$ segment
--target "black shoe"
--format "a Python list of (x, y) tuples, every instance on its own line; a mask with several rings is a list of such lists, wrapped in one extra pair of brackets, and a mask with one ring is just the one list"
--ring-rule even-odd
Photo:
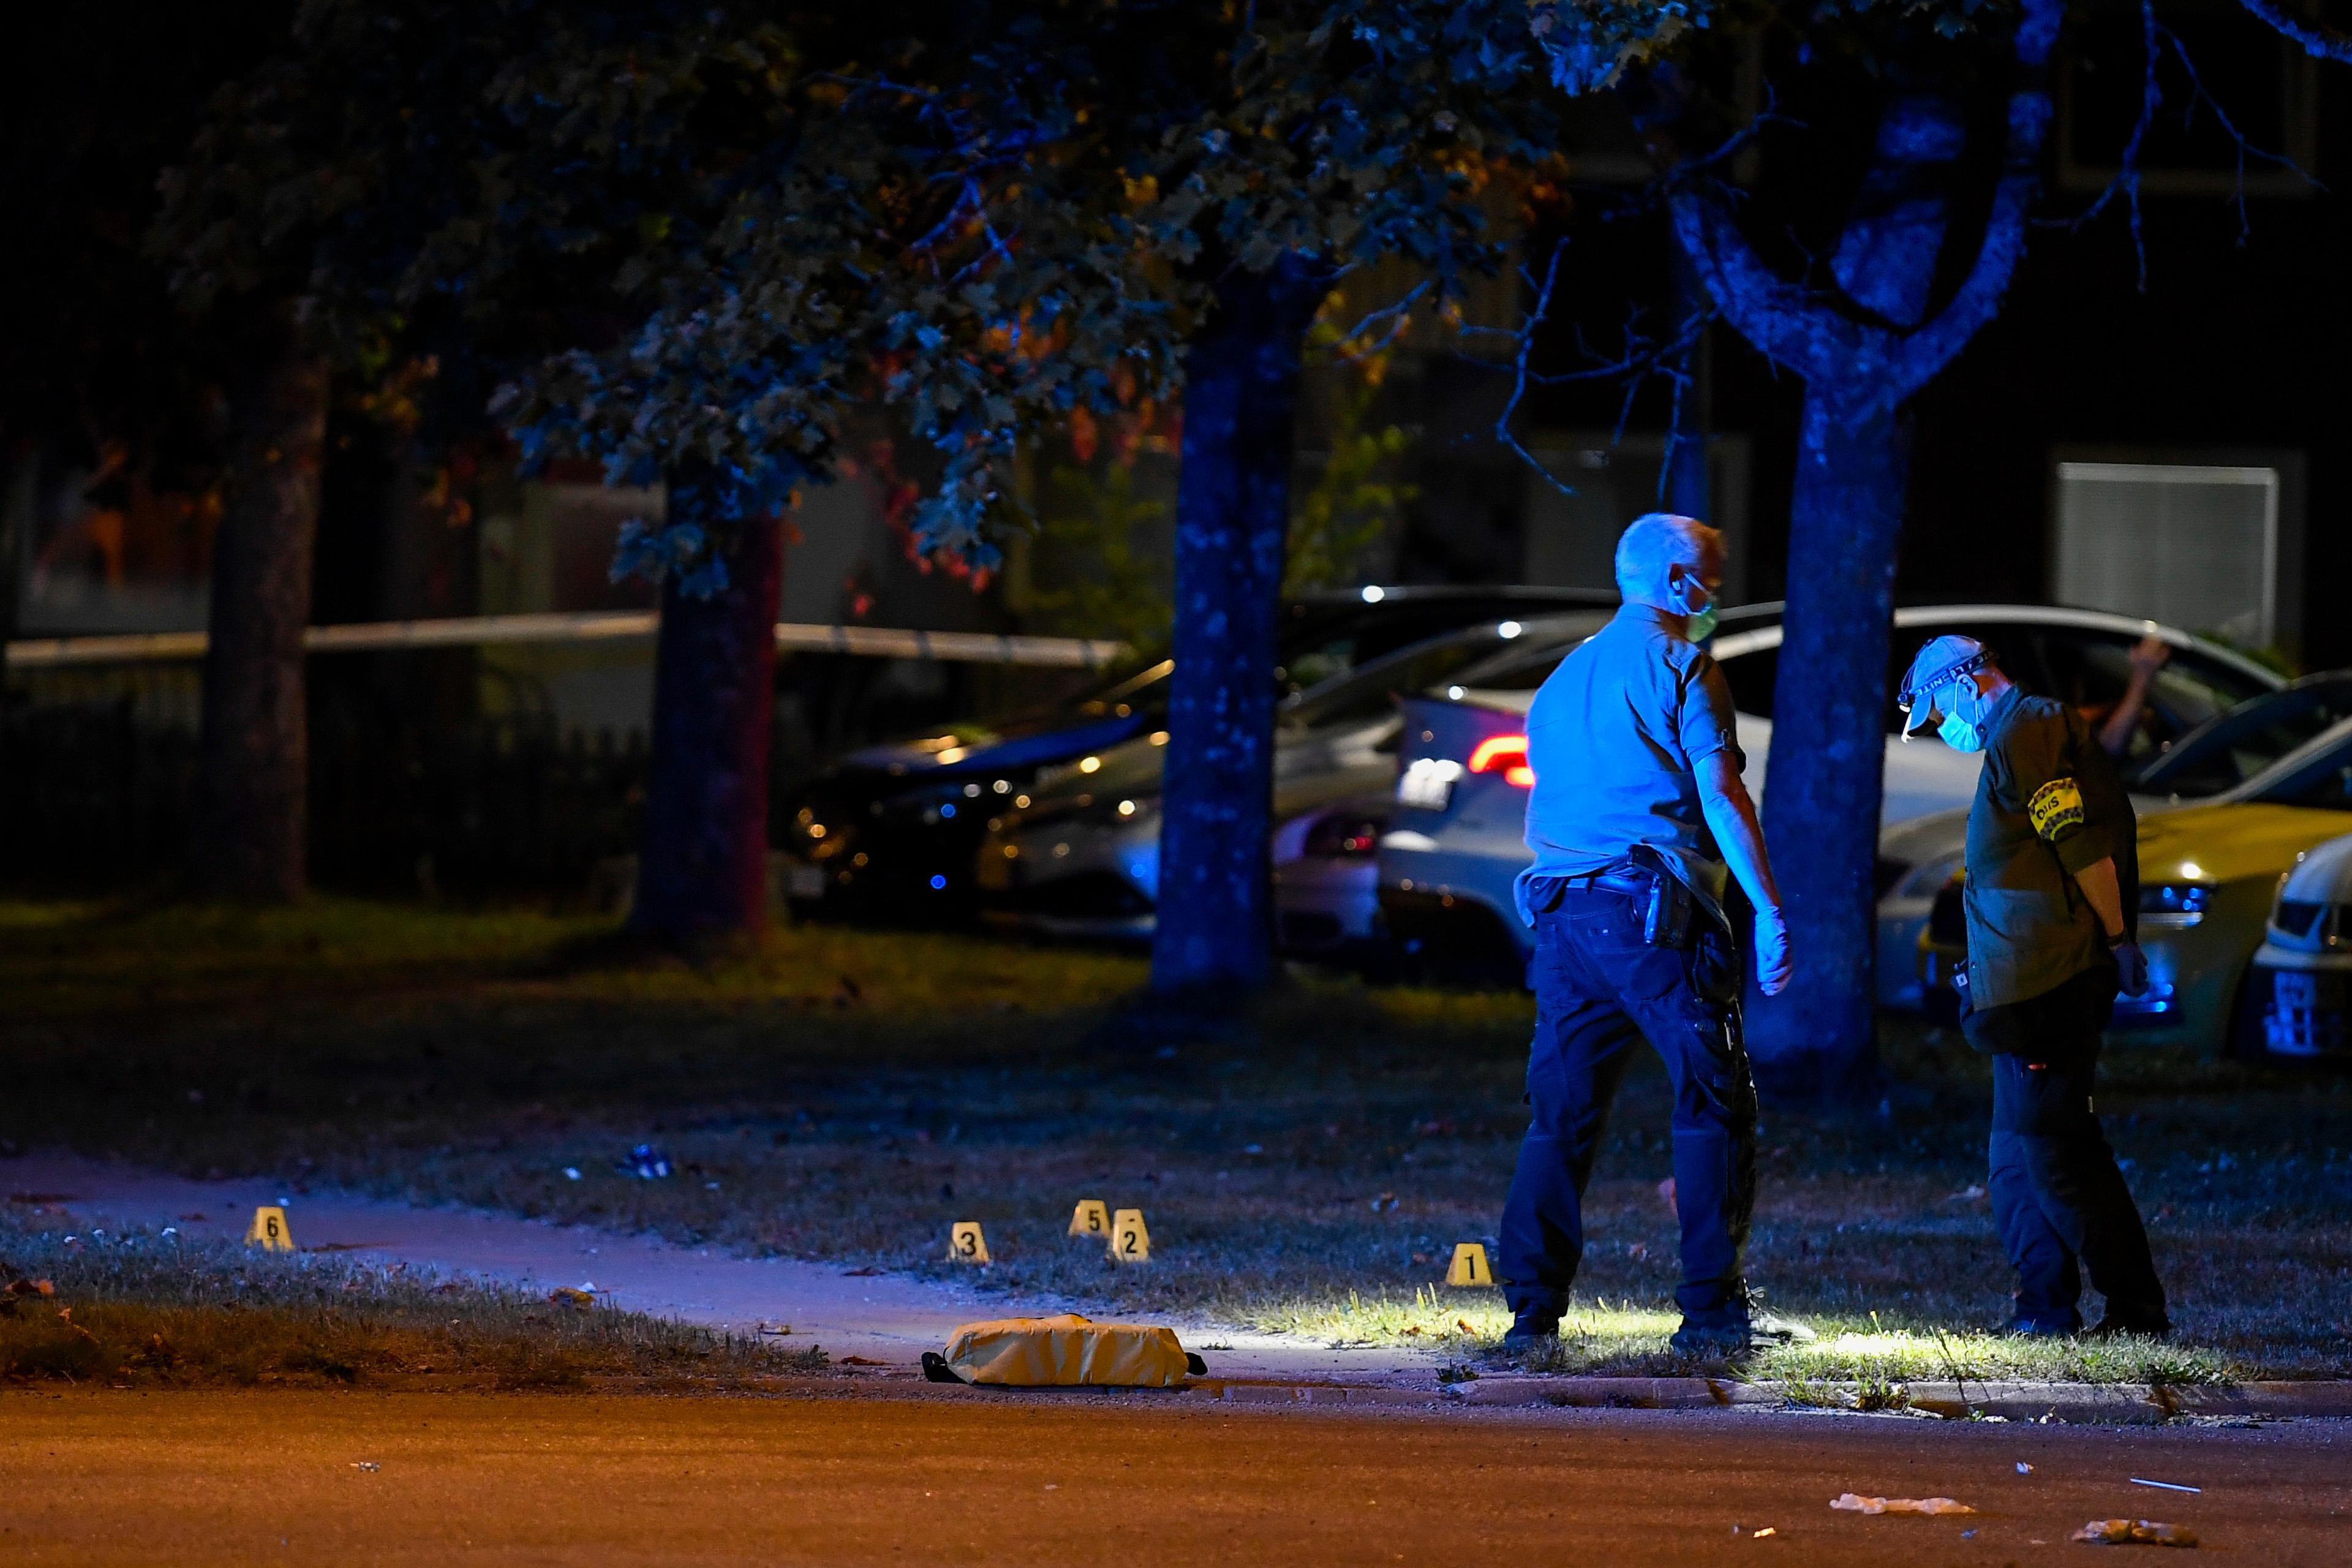
[(2173, 1327), (2166, 1318), (2148, 1319), (2122, 1316), (2110, 1312), (2094, 1328), (2087, 1331), (2087, 1338), (2105, 1340), (2125, 1335), (2155, 1339), (2168, 1338)]
[(1686, 1318), (1669, 1342), (1675, 1352), (1689, 1356), (1721, 1355), (1738, 1359), (1795, 1344), (1816, 1342), (1818, 1333), (1800, 1321), (1751, 1309), (1746, 1318), (1720, 1324), (1695, 1324)]
[(1516, 1354), (1549, 1349), (1557, 1343), (1559, 1326), (1558, 1315), (1528, 1315), (1519, 1318), (1503, 1338), (1502, 1344), (1506, 1352)]
[(2038, 1339), (2071, 1339), (2084, 1332), (2079, 1320), (2070, 1323), (2023, 1318), (2016, 1318), (2008, 1326), (2005, 1332), (2013, 1337)]

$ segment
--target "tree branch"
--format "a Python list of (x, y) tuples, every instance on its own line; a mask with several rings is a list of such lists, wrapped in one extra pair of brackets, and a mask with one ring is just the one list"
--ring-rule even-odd
[(2313, 58), (2352, 64), (2352, 37), (2294, 17), (2273, 0), (2239, 0), (2244, 9), (2294, 43)]
[(2004, 295), (2025, 249), (2032, 207), (2041, 189), (2040, 163), (2053, 110), (2047, 78), (2047, 61), (2063, 16), (2063, 0), (2025, 0), (2012, 46), (2021, 79), (2010, 98), (2003, 176), (1996, 188), (1975, 266), (1946, 308), (1916, 331), (1905, 335), (1888, 364), (1890, 402), (1901, 402), (1929, 382), (2000, 310)]
[(1719, 198), (1700, 189), (1686, 187), (1673, 194), (1669, 205), (1679, 243), (1724, 317), (1761, 352), (1811, 381), (1841, 376), (1857, 360), (1881, 348), (1868, 341), (1885, 334), (1823, 306), (1810, 291), (1778, 276), (1754, 250)]

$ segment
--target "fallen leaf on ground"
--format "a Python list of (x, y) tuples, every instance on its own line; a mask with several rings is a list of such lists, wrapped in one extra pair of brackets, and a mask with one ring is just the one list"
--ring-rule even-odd
[(874, 1267), (863, 1267), (844, 1271), (844, 1277), (858, 1278), (877, 1276), (883, 1271)]
[(856, 1366), (881, 1366), (888, 1364), (885, 1362), (855, 1355), (840, 1357), (835, 1364)]
[(13, 1296), (37, 1295), (43, 1297), (50, 1297), (56, 1293), (52, 1280), (47, 1279), (17, 1279), (7, 1287), (6, 1294)]
[(583, 1309), (592, 1307), (596, 1303), (593, 1292), (573, 1288), (559, 1287), (550, 1292), (548, 1299), (551, 1302)]
[(1656, 1190), (1658, 1194), (1669, 1210), (1678, 1213), (1676, 1183), (1674, 1177), (1670, 1176), (1658, 1184)]
[(1927, 1515), (1973, 1514), (1977, 1510), (1948, 1497), (1935, 1497), (1925, 1499), (1867, 1497), (1847, 1491), (1830, 1503), (1832, 1510), (1859, 1512), (1864, 1514), (1908, 1513)]
[(2073, 1542), (2095, 1544), (2154, 1544), (2170, 1547), (2193, 1548), (2199, 1544), (2198, 1537), (2190, 1528), (2155, 1521), (2118, 1519), (2091, 1521), (2070, 1537)]

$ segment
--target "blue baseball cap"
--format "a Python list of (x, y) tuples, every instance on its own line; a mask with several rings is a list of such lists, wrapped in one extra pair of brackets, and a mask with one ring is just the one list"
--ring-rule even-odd
[(1996, 663), (1994, 652), (1977, 639), (1963, 635), (1948, 634), (1931, 638), (1918, 652), (1899, 685), (1895, 701), (1905, 717), (1903, 733), (1906, 740), (1931, 729), (1940, 720), (1931, 699), (1937, 690)]

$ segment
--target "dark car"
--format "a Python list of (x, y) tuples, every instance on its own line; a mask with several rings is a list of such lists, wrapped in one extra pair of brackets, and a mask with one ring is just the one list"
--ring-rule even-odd
[[(796, 913), (962, 921), (977, 910), (971, 869), (990, 815), (1003, 805), (1018, 805), (1043, 769), (1076, 763), (1163, 726), (1172, 661), (1164, 658), (1116, 669), (1078, 697), (1062, 705), (860, 750), (824, 770), (789, 798), (784, 835), (787, 895)], [(1281, 696), (1291, 695), (1370, 659), (1450, 630), (1521, 614), (1614, 605), (1614, 595), (1591, 590), (1513, 586), (1373, 586), (1303, 597), (1284, 605), (1275, 677)]]

